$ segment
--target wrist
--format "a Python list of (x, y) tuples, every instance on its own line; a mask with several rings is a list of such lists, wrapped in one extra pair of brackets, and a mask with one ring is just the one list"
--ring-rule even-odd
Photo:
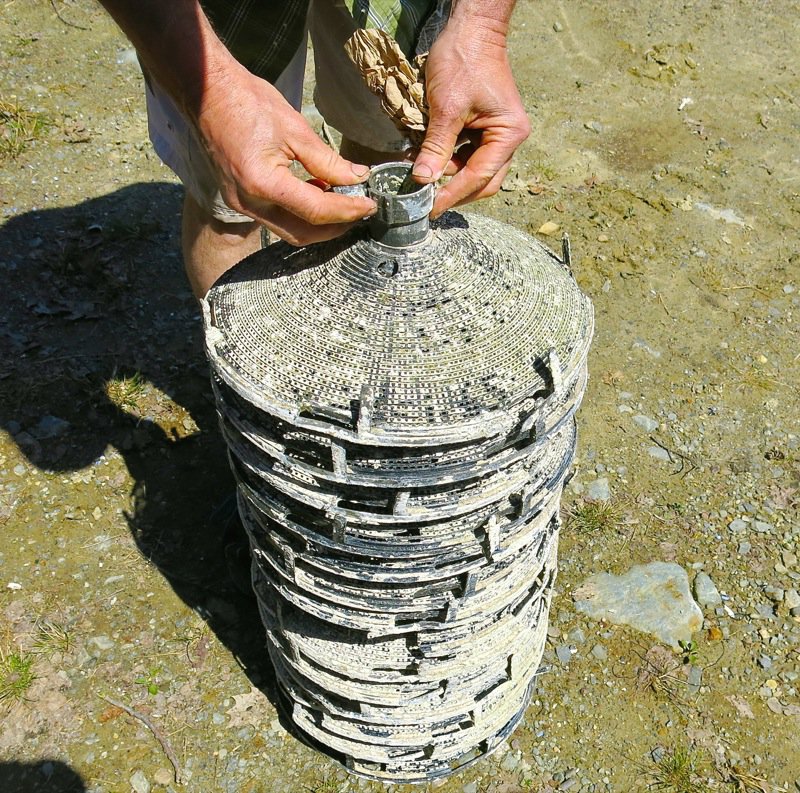
[(451, 14), (446, 27), (454, 32), (468, 34), (474, 36), (478, 31), (488, 44), (505, 46), (511, 17), (516, 0), (453, 0)]

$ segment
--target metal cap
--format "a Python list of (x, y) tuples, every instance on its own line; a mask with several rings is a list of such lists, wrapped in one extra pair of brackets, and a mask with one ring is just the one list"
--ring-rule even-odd
[(403, 162), (392, 162), (373, 167), (367, 183), (367, 194), (377, 202), (378, 212), (369, 219), (369, 228), (371, 237), (378, 242), (391, 247), (406, 247), (422, 240), (426, 237), (429, 227), (429, 215), (432, 209), (434, 200), (434, 184), (420, 185), (411, 178), (411, 164)]

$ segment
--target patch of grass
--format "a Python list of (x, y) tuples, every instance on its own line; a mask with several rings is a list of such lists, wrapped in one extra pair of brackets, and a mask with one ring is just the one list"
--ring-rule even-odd
[(138, 370), (130, 376), (118, 377), (115, 371), (110, 380), (106, 383), (105, 390), (108, 397), (114, 404), (123, 409), (140, 410), (142, 400), (147, 390), (147, 382)]
[(17, 100), (12, 102), (0, 99), (0, 161), (18, 157), (25, 149), (29, 143), (39, 137), (52, 123), (44, 115), (27, 110), (20, 106)]
[(37, 676), (33, 670), (34, 655), (26, 653), (14, 652), (7, 655), (0, 653), (0, 702), (11, 702), (23, 700)]
[(701, 762), (701, 755), (685, 747), (677, 747), (671, 750), (666, 750), (661, 758), (655, 763), (655, 767), (648, 771), (649, 782), (648, 787), (668, 793), (708, 793), (709, 789), (700, 777), (699, 766)]
[(64, 626), (48, 620), (42, 620), (37, 624), (38, 632), (33, 648), (35, 652), (50, 656), (57, 653), (62, 655), (68, 653), (72, 647), (72, 636)]
[(310, 793), (338, 793), (342, 785), (341, 783), (334, 778), (328, 778), (321, 782), (312, 786), (306, 786), (306, 790)]
[(10, 44), (9, 49), (9, 54), (13, 57), (20, 57), (28, 54), (28, 47), (39, 39), (38, 35), (34, 34), (30, 35), (21, 35), (17, 34), (13, 36), (13, 40)]
[(532, 165), (532, 169), (536, 176), (550, 182), (555, 181), (558, 177), (558, 171), (549, 163), (541, 159), (536, 161)]
[(566, 525), (568, 530), (580, 534), (606, 533), (620, 529), (623, 522), (623, 514), (620, 504), (612, 500), (587, 500), (573, 506), (567, 515)]

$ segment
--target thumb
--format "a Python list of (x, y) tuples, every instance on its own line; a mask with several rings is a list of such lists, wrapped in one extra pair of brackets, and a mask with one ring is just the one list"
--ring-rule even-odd
[(370, 170), (368, 166), (354, 163), (341, 157), (338, 153), (320, 139), (311, 128), (306, 125), (295, 132), (292, 148), (296, 158), (313, 177), (317, 177), (333, 185), (349, 185), (361, 182), (365, 179)]
[(425, 183), (434, 182), (440, 179), (453, 154), (459, 136), (463, 127), (462, 121), (457, 117), (432, 116), (429, 125), (425, 138), (420, 148), (412, 169), (412, 173), (418, 182)]

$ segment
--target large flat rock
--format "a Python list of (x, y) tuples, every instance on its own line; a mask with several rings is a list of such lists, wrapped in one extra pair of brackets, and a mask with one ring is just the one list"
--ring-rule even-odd
[(688, 642), (694, 632), (701, 629), (703, 621), (702, 612), (691, 596), (687, 572), (676, 563), (654, 562), (644, 565), (637, 565), (620, 575), (601, 573), (590, 576), (573, 594), (576, 608), (594, 619), (616, 624), (624, 624), (653, 635), (663, 642), (679, 650), (679, 642)]

